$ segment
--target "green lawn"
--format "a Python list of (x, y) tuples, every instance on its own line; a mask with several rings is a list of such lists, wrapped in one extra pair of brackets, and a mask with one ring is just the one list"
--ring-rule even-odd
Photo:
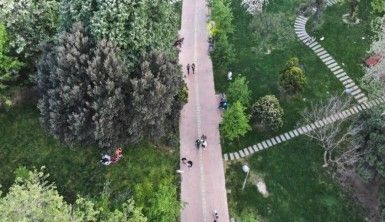
[[(316, 55), (312, 50), (299, 41), (288, 42), (284, 48), (273, 51), (271, 55), (259, 54), (252, 52), (251, 48), (256, 46), (258, 43), (254, 41), (249, 25), (251, 18), (240, 5), (241, 0), (233, 0), (233, 8), (235, 32), (232, 38), (232, 43), (235, 47), (236, 55), (236, 61), (232, 68), (234, 75), (239, 74), (245, 75), (249, 82), (249, 87), (252, 91), (252, 101), (268, 94), (273, 94), (279, 97), (278, 84), (279, 73), (284, 67), (286, 62), (289, 58), (294, 56), (298, 57), (308, 79), (308, 84), (301, 96), (288, 100), (280, 99), (280, 103), (284, 110), (284, 125), (280, 130), (273, 132), (260, 132), (252, 131), (238, 141), (233, 143), (224, 142), (223, 151), (226, 152), (234, 151), (256, 143), (260, 141), (293, 129), (300, 117), (300, 112), (312, 102), (316, 102), (327, 98), (332, 94), (340, 94), (343, 90), (343, 86), (333, 75)], [(276, 2), (269, 7), (270, 11), (285, 10), (288, 17), (294, 23), (295, 13), (293, 9), (296, 5), (296, 0), (282, 1)], [(216, 61), (213, 61), (214, 66), (215, 84), (217, 92), (222, 92), (226, 90), (228, 86), (228, 82), (226, 79), (227, 70), (223, 70), (216, 65)]]
[(342, 15), (348, 13), (349, 9), (347, 4), (338, 4), (327, 8), (323, 16), (324, 21), (322, 25), (315, 30), (313, 26), (313, 22), (309, 21), (308, 23), (307, 29), (309, 33), (318, 39), (323, 36), (325, 37), (324, 41), (319, 41), (323, 46), (347, 72), (350, 77), (359, 85), (362, 75), (363, 77), (362, 61), (367, 56), (367, 52), (369, 49), (373, 35), (371, 31), (370, 22), (373, 17), (370, 12), (371, 8), (369, 0), (361, 0), (359, 8), (359, 13), (360, 23), (356, 25), (348, 25), (342, 21)]
[[(229, 203), (231, 215), (239, 215), (242, 210), (250, 208), (269, 221), (363, 221), (361, 209), (341, 189), (322, 166), (322, 149), (305, 137), (300, 137), (254, 155), (245, 161), (249, 164), (253, 172), (264, 177), (270, 195), (265, 199), (253, 184), (248, 183), (244, 192), (240, 191), (245, 174), (241, 171), (241, 163), (235, 163), (228, 168), (226, 173), (227, 189), (231, 190), (229, 196)], [(231, 69), (235, 75), (240, 74), (247, 76), (252, 94), (253, 101), (267, 94), (279, 95), (277, 82), (279, 73), (286, 63), (287, 59), (294, 56), (298, 57), (308, 79), (308, 85), (302, 95), (289, 101), (280, 99), (280, 103), (285, 112), (283, 129), (273, 132), (258, 132), (254, 130), (233, 143), (226, 141), (222, 143), (223, 152), (231, 152), (257, 143), (262, 140), (294, 128), (300, 117), (300, 112), (314, 102), (326, 99), (333, 95), (341, 95), (344, 87), (315, 54), (312, 50), (297, 40), (285, 44), (284, 48), (274, 51), (269, 55), (255, 53), (250, 49), (258, 44), (253, 38), (249, 25), (251, 18), (240, 5), (241, 0), (232, 0), (235, 31), (231, 39), (236, 55), (236, 61)], [(302, 0), (277, 0), (270, 3), (266, 10), (272, 12), (282, 12), (286, 14), (288, 19), (294, 24), (295, 10)], [(217, 92), (225, 92), (228, 86), (226, 78), (227, 70), (222, 70), (214, 59), (214, 67), (215, 83)], [(354, 29), (334, 30), (330, 26), (329, 31), (336, 35), (341, 35), (341, 40), (352, 31), (352, 35), (359, 35), (354, 33), (367, 33), (367, 26), (364, 21), (361, 26), (354, 27)], [(340, 43), (335, 45), (342, 47), (341, 55), (348, 52), (362, 54), (369, 45), (369, 41), (362, 41), (359, 49)], [(362, 55), (357, 61), (354, 56), (343, 55), (341, 61), (352, 67), (358, 78), (363, 74), (358, 71)], [(320, 27), (319, 32), (327, 32), (328, 20), (336, 20), (328, 16), (335, 16), (345, 10), (344, 6), (336, 6), (339, 11), (332, 15), (333, 8), (326, 10), (325, 15), (326, 22)], [(332, 42), (334, 37), (329, 36), (322, 44), (329, 51), (327, 41)], [(335, 54), (336, 60), (340, 62), (339, 55)], [(329, 52), (334, 56), (333, 48)], [(350, 72), (350, 68), (345, 70)]]
[[(179, 190), (179, 179), (175, 174), (178, 162), (178, 150), (170, 151), (156, 149), (148, 144), (142, 144), (135, 147), (125, 147), (124, 156), (116, 165), (102, 166), (99, 162), (103, 150), (93, 147), (75, 147), (71, 149), (63, 146), (54, 139), (46, 134), (41, 128), (38, 119), (39, 113), (32, 105), (21, 107), (13, 108), (7, 112), (0, 111), (0, 162), (0, 182), (3, 192), (7, 190), (14, 180), (14, 172), (17, 167), (24, 166), (30, 169), (34, 167), (39, 168), (44, 165), (50, 175), (49, 179), (55, 182), (59, 191), (67, 201), (73, 202), (77, 194), (94, 198), (98, 197), (106, 181), (110, 181), (113, 200), (112, 203), (119, 203), (132, 195), (144, 197), (142, 201), (137, 199), (137, 204), (148, 208), (150, 199), (159, 191), (159, 183), (165, 178), (171, 178), (172, 184), (169, 185)], [(135, 193), (135, 186), (140, 187), (145, 191), (141, 194)]]
[(333, 182), (322, 166), (322, 151), (318, 146), (312, 143), (306, 137), (299, 137), (289, 143), (281, 144), (266, 151), (259, 153), (244, 161), (250, 166), (251, 172), (261, 175), (264, 179), (269, 195), (267, 198), (263, 197), (249, 179), (243, 192), (241, 190), (242, 185), (245, 175), (242, 171), (240, 163), (233, 164), (227, 171), (227, 189), (232, 190), (228, 196), (231, 215), (235, 215), (244, 209), (249, 208), (256, 210), (259, 215), (271, 222), (293, 221), (314, 222), (334, 221), (345, 222), (363, 221), (361, 210), (353, 204), (355, 202), (345, 194), (338, 185)]

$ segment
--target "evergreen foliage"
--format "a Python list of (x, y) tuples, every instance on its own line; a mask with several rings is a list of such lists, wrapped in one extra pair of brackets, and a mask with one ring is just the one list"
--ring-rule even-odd
[(377, 13), (381, 13), (385, 12), (385, 1), (381, 0), (373, 0), (371, 1), (371, 5), (372, 7), (374, 12)]
[(240, 101), (236, 101), (224, 114), (220, 129), (227, 140), (232, 141), (240, 136), (244, 136), (247, 132), (251, 130), (251, 128), (249, 124), (249, 117), (245, 112), (246, 108), (242, 105)]
[(279, 80), (279, 84), (283, 91), (291, 95), (299, 93), (303, 91), (306, 84), (306, 78), (303, 71), (299, 66), (299, 62), (298, 58), (295, 57), (290, 59), (288, 61), (285, 69), (281, 71), (280, 77)]
[(273, 95), (267, 95), (265, 96), (260, 98), (256, 101), (252, 107), (252, 112), (253, 120), (255, 125), (262, 125), (263, 127), (267, 127), (271, 129), (272, 130), (276, 130), (283, 126), (283, 122), (282, 118), (284, 113), (282, 108), (281, 107), (277, 98)]

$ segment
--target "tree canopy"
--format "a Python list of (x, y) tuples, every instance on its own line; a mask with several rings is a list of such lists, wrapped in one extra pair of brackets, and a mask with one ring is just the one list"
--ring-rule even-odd
[(277, 98), (273, 95), (267, 95), (265, 96), (260, 98), (253, 104), (252, 109), (252, 116), (254, 123), (256, 126), (260, 125), (264, 127), (267, 127), (273, 130), (276, 130), (283, 126), (283, 122), (282, 118), (284, 113), (282, 108), (281, 107)]
[(227, 96), (230, 102), (234, 102), (239, 101), (242, 105), (246, 107), (249, 105), (250, 101), (251, 91), (248, 87), (248, 81), (247, 81), (245, 76), (238, 76), (233, 80), (235, 81), (231, 82), (228, 88)]
[(238, 101), (235, 102), (235, 103), (231, 105), (229, 109), (224, 113), (222, 122), (220, 126), (220, 129), (225, 137), (226, 138), (231, 141), (238, 138), (241, 136), (245, 135), (247, 132), (251, 130), (251, 128), (249, 124), (249, 120), (250, 118), (245, 112), (246, 108)]
[(306, 75), (305, 77), (304, 72), (299, 66), (299, 62), (298, 58), (295, 57), (290, 59), (289, 60), (286, 65), (285, 69), (282, 70), (280, 74), (279, 80), (279, 84), (285, 93), (292, 94), (290, 95), (296, 94), (303, 91), (306, 84)]

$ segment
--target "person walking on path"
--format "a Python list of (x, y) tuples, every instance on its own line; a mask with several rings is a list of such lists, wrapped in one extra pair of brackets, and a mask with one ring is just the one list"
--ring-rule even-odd
[(192, 69), (193, 74), (195, 74), (195, 63), (192, 63), (191, 67)]
[(188, 168), (191, 168), (193, 166), (193, 162), (190, 160), (186, 162), (188, 163), (187, 164)]
[(184, 165), (188, 164), (187, 163), (187, 158), (183, 157), (181, 160)]
[(190, 68), (190, 64), (187, 64), (187, 72), (189, 76)]
[(196, 148), (199, 150), (200, 147), (202, 142), (201, 139), (198, 138), (195, 142)]

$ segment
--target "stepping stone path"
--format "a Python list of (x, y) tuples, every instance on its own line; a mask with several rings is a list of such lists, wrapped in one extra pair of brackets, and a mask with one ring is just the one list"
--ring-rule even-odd
[[(300, 127), (289, 132), (282, 134), (270, 139), (261, 142), (257, 144), (236, 152), (230, 153), (224, 153), (223, 157), (225, 161), (230, 161), (235, 160), (249, 156), (255, 153), (266, 149), (294, 138), (309, 132), (331, 124), (337, 121), (342, 121), (355, 114), (357, 114), (361, 111), (368, 109), (381, 104), (385, 103), (385, 97), (380, 97), (380, 98), (367, 102), (363, 102), (343, 111), (329, 116), (308, 125)], [(243, 152), (248, 149), (253, 152)]]
[[(298, 38), (306, 45), (315, 52), (315, 53), (322, 61), (335, 76), (341, 81), (345, 88), (346, 92), (353, 96), (358, 103), (362, 103), (367, 101), (368, 99), (362, 91), (347, 74), (344, 70), (325, 49), (317, 42), (315, 38), (309, 35), (306, 31), (306, 25), (308, 18), (301, 15), (296, 18), (294, 26), (295, 32)], [(329, 6), (336, 4), (339, 0), (329, 0), (325, 3)]]

